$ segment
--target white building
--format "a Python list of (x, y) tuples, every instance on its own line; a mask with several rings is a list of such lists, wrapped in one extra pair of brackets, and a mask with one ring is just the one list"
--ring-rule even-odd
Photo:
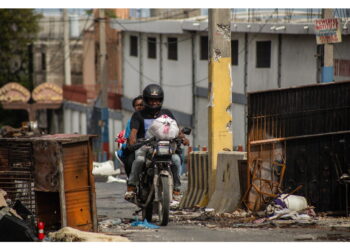
[[(171, 109), (181, 125), (193, 127), (193, 138), (192, 145), (207, 146), (207, 129), (208, 55), (207, 31), (208, 27), (207, 16), (202, 19), (170, 20), (155, 21), (115, 20), (111, 27), (122, 31), (123, 47), (123, 117), (124, 123), (130, 118), (132, 109), (131, 100), (140, 93), (145, 86), (150, 83), (159, 83), (164, 88), (165, 96), (164, 107)], [(231, 23), (232, 55), (233, 106), (232, 110), (233, 120), (233, 146), (246, 145), (246, 139), (247, 93), (256, 91), (310, 84), (320, 82), (323, 57), (321, 46), (316, 44), (315, 30), (312, 23), (283, 23), (262, 22), (258, 23)], [(334, 45), (334, 78), (336, 82), (350, 78), (350, 47), (349, 26), (347, 22), (343, 24), (342, 42)]]

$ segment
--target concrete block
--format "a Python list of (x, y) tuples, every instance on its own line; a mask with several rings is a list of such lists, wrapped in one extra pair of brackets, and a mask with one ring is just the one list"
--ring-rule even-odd
[(217, 213), (223, 213), (227, 212), (230, 213), (237, 209), (241, 200), (241, 188), (240, 181), (246, 181), (239, 178), (238, 160), (246, 160), (246, 152), (239, 152), (234, 151), (232, 152), (220, 152), (218, 155), (215, 189), (213, 194), (210, 198), (207, 208), (214, 208)]

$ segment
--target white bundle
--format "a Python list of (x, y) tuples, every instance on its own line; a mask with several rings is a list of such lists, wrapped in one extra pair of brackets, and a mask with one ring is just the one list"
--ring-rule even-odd
[(175, 120), (166, 115), (162, 115), (153, 121), (153, 122), (148, 129), (146, 133), (146, 138), (156, 137), (158, 139), (164, 140), (168, 140), (173, 139), (177, 137), (179, 132), (179, 128)]
[(120, 169), (116, 169), (115, 170), (113, 161), (109, 160), (110, 161), (102, 162), (93, 162), (93, 167), (92, 174), (95, 176), (104, 176), (115, 175), (120, 174)]

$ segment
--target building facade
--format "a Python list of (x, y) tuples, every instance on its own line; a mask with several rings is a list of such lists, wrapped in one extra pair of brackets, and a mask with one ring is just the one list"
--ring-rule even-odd
[[(129, 102), (135, 96), (149, 83), (158, 83), (164, 88), (165, 94), (164, 107), (168, 108), (173, 111), (180, 124), (194, 128), (192, 145), (206, 146), (208, 139), (208, 123), (207, 118), (208, 94), (208, 24), (207, 20), (185, 19), (183, 20), (151, 21), (140, 23), (124, 20), (115, 20), (113, 27), (122, 31), (123, 45), (123, 93), (124, 103)], [(235, 148), (242, 144), (245, 149), (246, 141), (247, 93), (278, 88), (284, 88), (317, 83), (321, 81), (321, 71), (323, 63), (322, 45), (317, 45), (313, 23), (240, 23), (231, 23), (232, 66), (231, 66), (233, 90), (232, 96), (233, 136), (233, 141)], [(350, 70), (347, 64), (350, 60), (350, 38), (348, 31), (349, 24), (344, 23), (341, 43), (334, 44), (334, 60), (335, 66), (334, 81), (348, 80)], [(125, 113), (124, 117), (129, 117), (130, 113)]]

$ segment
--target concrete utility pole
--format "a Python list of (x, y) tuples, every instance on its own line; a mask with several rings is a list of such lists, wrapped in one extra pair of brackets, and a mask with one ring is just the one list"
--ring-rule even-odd
[(232, 90), (231, 67), (231, 31), (230, 27), (231, 19), (231, 9), (209, 9), (209, 21), (208, 25), (209, 31), (209, 78), (208, 86), (209, 90), (208, 97), (209, 101), (208, 110), (208, 137), (209, 165), (212, 170), (210, 174), (209, 199), (215, 190), (215, 184), (217, 164), (217, 156), (220, 151), (233, 151), (232, 118), (231, 108), (232, 102)]
[(99, 77), (100, 90), (101, 106), (101, 133), (102, 151), (106, 153), (107, 156), (105, 160), (109, 159), (109, 128), (108, 123), (109, 125), (108, 102), (108, 81), (107, 62), (106, 39), (106, 35), (105, 22), (106, 22), (104, 9), (100, 9), (99, 12), (99, 54), (100, 52), (99, 59), (100, 64)]
[[(333, 44), (326, 43), (325, 45), (324, 43), (324, 64), (322, 72), (322, 82), (333, 82), (334, 80), (334, 68), (333, 57), (334, 57), (333, 53), (334, 47), (333, 49)], [(323, 19), (334, 18), (333, 9), (324, 9), (323, 12)]]
[(67, 9), (63, 9), (64, 29), (64, 67), (65, 81), (65, 85), (71, 85), (71, 72), (70, 53), (70, 47), (69, 28), (69, 21)]

